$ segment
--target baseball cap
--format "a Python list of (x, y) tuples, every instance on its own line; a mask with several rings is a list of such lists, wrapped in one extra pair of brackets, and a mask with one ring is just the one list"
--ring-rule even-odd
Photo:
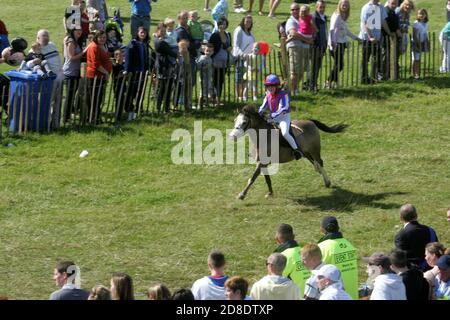
[(327, 216), (322, 219), (321, 225), (324, 230), (328, 232), (338, 232), (339, 230), (339, 225), (336, 217), (332, 216)]
[(311, 273), (317, 276), (322, 276), (331, 280), (331, 281), (336, 282), (340, 281), (341, 277), (341, 273), (337, 267), (333, 265), (330, 264), (322, 266), (319, 270), (312, 270)]
[(439, 269), (446, 270), (449, 268), (450, 268), (450, 255), (442, 255), (437, 261), (436, 265), (437, 265)]

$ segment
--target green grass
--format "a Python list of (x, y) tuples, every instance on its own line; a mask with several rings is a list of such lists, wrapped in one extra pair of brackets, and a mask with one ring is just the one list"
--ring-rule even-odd
[[(149, 118), (124, 126), (122, 133), (106, 126), (78, 131), (64, 130), (52, 134), (5, 138), (0, 147), (0, 294), (15, 299), (46, 299), (55, 288), (51, 276), (56, 260), (73, 258), (81, 267), (84, 289), (99, 284), (108, 285), (111, 272), (125, 271), (134, 278), (137, 292), (142, 294), (151, 283), (162, 281), (172, 289), (191, 286), (194, 280), (207, 273), (206, 256), (212, 248), (224, 250), (228, 261), (227, 274), (244, 276), (252, 283), (265, 274), (264, 260), (275, 248), (273, 237), (278, 223), (292, 223), (298, 242), (317, 242), (321, 217), (328, 214), (337, 215), (344, 235), (357, 247), (360, 258), (378, 250), (389, 251), (393, 245), (393, 237), (400, 227), (397, 210), (403, 203), (412, 202), (418, 207), (421, 222), (432, 225), (437, 231), (441, 241), (448, 246), (450, 242), (445, 212), (449, 205), (450, 163), (450, 112), (448, 77), (415, 82), (401, 82), (304, 95), (294, 104), (293, 118), (316, 118), (329, 125), (342, 121), (351, 125), (347, 132), (338, 135), (322, 134), (322, 150), (325, 166), (335, 188), (325, 189), (321, 178), (306, 161), (285, 164), (273, 179), (276, 196), (272, 201), (265, 200), (266, 187), (262, 177), (257, 180), (244, 202), (235, 199), (254, 169), (249, 165), (175, 165), (171, 163), (170, 152), (175, 143), (169, 140), (176, 127), (192, 131), (194, 120), (203, 119), (203, 128), (216, 128), (224, 132), (232, 127), (235, 105), (188, 116), (172, 116), (164, 122)], [(39, 27), (48, 27), (55, 41), (62, 39), (61, 14), (64, 6), (43, 7), (49, 2), (36, 0), (21, 3), (36, 10), (17, 10), (17, 5), (2, 4), (2, 16), (13, 35), (20, 33), (31, 40)], [(275, 42), (274, 21), (256, 16), (255, 34)], [(162, 1), (154, 6), (154, 19), (160, 19), (168, 15), (175, 16), (174, 1)], [(443, 21), (443, 10), (433, 2), (432, 15)], [(352, 24), (356, 21), (361, 1), (353, 1)], [(121, 3), (123, 16), (127, 16), (128, 6), (119, 1), (108, 1), (110, 6)], [(78, 155), (84, 148), (90, 152), (88, 157), (79, 160)], [(201, 9), (199, 2), (185, 1), (183, 8), (195, 3)], [(240, 15), (230, 14), (233, 26)], [(283, 1), (279, 13), (287, 8), (288, 3)], [(442, 24), (432, 21), (432, 31)], [(360, 261), (360, 275), (364, 276), (364, 265)], [(428, 0), (417, 3), (431, 6)]]

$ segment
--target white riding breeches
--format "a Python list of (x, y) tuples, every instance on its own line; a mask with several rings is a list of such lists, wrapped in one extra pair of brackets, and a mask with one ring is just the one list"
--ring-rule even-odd
[(274, 122), (278, 124), (280, 128), (282, 136), (283, 136), (293, 149), (297, 149), (298, 147), (296, 142), (294, 138), (290, 135), (289, 130), (291, 121), (290, 119), (290, 115), (289, 113), (285, 113), (278, 116), (274, 119), (273, 118)]

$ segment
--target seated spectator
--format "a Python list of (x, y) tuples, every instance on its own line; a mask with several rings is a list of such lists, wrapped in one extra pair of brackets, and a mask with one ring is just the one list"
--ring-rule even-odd
[(169, 289), (163, 284), (158, 284), (153, 286), (148, 289), (148, 293), (147, 295), (149, 300), (171, 300), (171, 294)]
[(428, 282), (424, 277), (423, 272), (416, 267), (408, 268), (407, 263), (406, 251), (396, 249), (390, 254), (391, 268), (395, 273), (401, 277), (405, 286), (407, 300), (428, 300), (429, 296), (429, 286)]
[(80, 276), (79, 267), (72, 261), (62, 261), (56, 264), (54, 271), (53, 278), (57, 286), (61, 288), (50, 295), (50, 300), (87, 300), (90, 293), (86, 291), (79, 288), (79, 284), (76, 283)]
[(111, 295), (113, 300), (134, 300), (134, 294), (133, 283), (132, 278), (128, 275), (124, 273), (114, 273), (111, 279)]
[[(302, 262), (305, 267), (312, 272), (315, 270), (318, 270), (325, 265), (322, 261), (322, 256), (321, 251), (319, 246), (315, 244), (306, 244), (301, 250), (301, 256)], [(313, 273), (306, 281), (303, 298), (306, 300), (319, 300), (320, 294), (317, 281), (317, 276)]]
[(46, 61), (44, 56), (42, 53), (41, 47), (39, 43), (36, 42), (31, 45), (31, 48), (28, 54), (22, 62), (19, 70), (23, 72), (23, 70), (36, 72), (40, 76), (43, 78), (51, 77), (52, 76), (56, 76), (50, 68)]
[(207, 262), (210, 272), (210, 276), (206, 276), (202, 278), (195, 281), (192, 287), (192, 292), (196, 300), (225, 300), (225, 286), (224, 288), (225, 281), (229, 278), (225, 274), (224, 270), (226, 261), (223, 253), (219, 251), (213, 251), (209, 254)]
[(436, 278), (439, 273), (439, 270), (436, 264), (438, 260), (441, 256), (445, 254), (445, 250), (444, 246), (440, 243), (436, 242), (431, 242), (426, 245), (425, 250), (425, 259), (428, 265), (432, 268), (424, 273), (424, 278), (428, 281), (430, 288), (430, 299), (434, 299), (435, 287), (436, 282)]
[(226, 281), (224, 287), (225, 285), (225, 291), (226, 299), (229, 300), (251, 300), (251, 299), (248, 295), (247, 297), (248, 285), (249, 287), (248, 281), (241, 277), (237, 276), (233, 276)]
[(435, 298), (445, 300), (450, 300), (450, 255), (442, 255), (438, 260), (436, 264), (439, 270), (439, 272), (436, 278), (437, 279), (436, 283)]
[(181, 288), (183, 289), (179, 289), (175, 290), (172, 296), (172, 300), (184, 300), (182, 301), (191, 300), (195, 300), (194, 296), (191, 290), (189, 289)]
[(250, 297), (255, 300), (300, 300), (300, 291), (293, 281), (281, 275), (286, 266), (287, 258), (283, 255), (279, 253), (272, 253), (268, 258), (266, 262), (267, 272), (268, 274), (254, 284), (250, 293)]
[(395, 237), (395, 247), (398, 249), (407, 251), (408, 263), (414, 264), (420, 267), (423, 271), (427, 271), (429, 268), (424, 258), (425, 246), (431, 242), (437, 242), (438, 240), (436, 233), (431, 227), (418, 223), (418, 216), (416, 208), (411, 204), (405, 204), (400, 209), (400, 221), (404, 224), (403, 228)]
[(341, 273), (337, 267), (333, 265), (325, 265), (317, 270), (313, 270), (312, 273), (316, 277), (317, 281), (317, 285), (320, 293), (319, 300), (352, 300), (351, 296), (343, 290), (342, 286), (341, 277)]
[(106, 287), (102, 285), (97, 285), (93, 287), (88, 298), (88, 300), (112, 300), (111, 298), (111, 294), (110, 290)]
[(371, 255), (368, 262), (369, 265), (368, 270), (370, 279), (370, 277), (374, 278), (374, 284), (372, 293), (369, 300), (406, 300), (406, 290), (401, 277), (393, 273), (391, 269), (391, 263), (388, 256), (380, 252)]

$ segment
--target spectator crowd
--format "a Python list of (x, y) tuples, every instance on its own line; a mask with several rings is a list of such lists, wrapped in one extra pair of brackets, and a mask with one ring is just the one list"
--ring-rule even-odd
[[(114, 101), (117, 120), (133, 120), (142, 111), (147, 83), (154, 85), (157, 111), (169, 112), (171, 104), (175, 107), (182, 105), (189, 109), (193, 86), (199, 81), (199, 106), (206, 104), (223, 105), (224, 97), (225, 75), (233, 69), (235, 94), (238, 102), (259, 98), (258, 83), (262, 78), (269, 44), (254, 37), (252, 13), (253, 1), (249, 1), (249, 10), (244, 9), (243, 1), (234, 1), (234, 13), (244, 13), (238, 26), (233, 26), (233, 33), (229, 33), (228, 0), (219, 0), (211, 10), (209, 1), (205, 1), (205, 11), (211, 11), (212, 31), (201, 24), (197, 10), (178, 12), (176, 19), (167, 16), (151, 33), (150, 29), (152, 5), (157, 0), (129, 0), (131, 7), (130, 27), (132, 40), (127, 44), (123, 44), (124, 24), (119, 10), (115, 10), (113, 16), (109, 16), (106, 0), (72, 0), (64, 13), (64, 25), (66, 36), (63, 41), (63, 62), (58, 54), (57, 45), (50, 41), (49, 30), (38, 30), (36, 41), (26, 55), (27, 41), (16, 37), (10, 43), (5, 23), (0, 20), (0, 44), (2, 55), (0, 62), (16, 66), (20, 69), (38, 73), (44, 77), (55, 77), (51, 102), (52, 128), (58, 128), (61, 122), (66, 122), (80, 110), (83, 103), (88, 106), (82, 117), (84, 122), (98, 124), (107, 84), (111, 81), (114, 93)], [(289, 19), (277, 26), (282, 50), (286, 49), (288, 59), (287, 70), (283, 76), (292, 96), (304, 89), (316, 92), (320, 86), (318, 78), (327, 49), (334, 61), (326, 76), (325, 87), (334, 88), (344, 67), (345, 53), (350, 44), (350, 39), (362, 43), (361, 83), (368, 84), (387, 79), (398, 78), (400, 57), (406, 53), (410, 44), (413, 78), (421, 78), (420, 62), (423, 54), (431, 49), (428, 34), (428, 12), (422, 8), (416, 9), (412, 0), (387, 0), (384, 5), (378, 0), (370, 0), (361, 8), (360, 31), (353, 33), (347, 25), (351, 10), (349, 0), (340, 0), (330, 18), (325, 13), (327, 2), (318, 0), (313, 10), (296, 2), (291, 3)], [(450, 36), (450, 26), (447, 22), (440, 34), (443, 56), (440, 72), (449, 72), (448, 40)], [(273, 17), (280, 1), (274, 0), (269, 3), (269, 17)], [(4, 92), (8, 81), (2, 78), (0, 92)], [(81, 78), (86, 78), (85, 93), (80, 86)], [(260, 1), (258, 14), (262, 15), (264, 1)], [(67, 87), (65, 99), (62, 99), (63, 86)]]

